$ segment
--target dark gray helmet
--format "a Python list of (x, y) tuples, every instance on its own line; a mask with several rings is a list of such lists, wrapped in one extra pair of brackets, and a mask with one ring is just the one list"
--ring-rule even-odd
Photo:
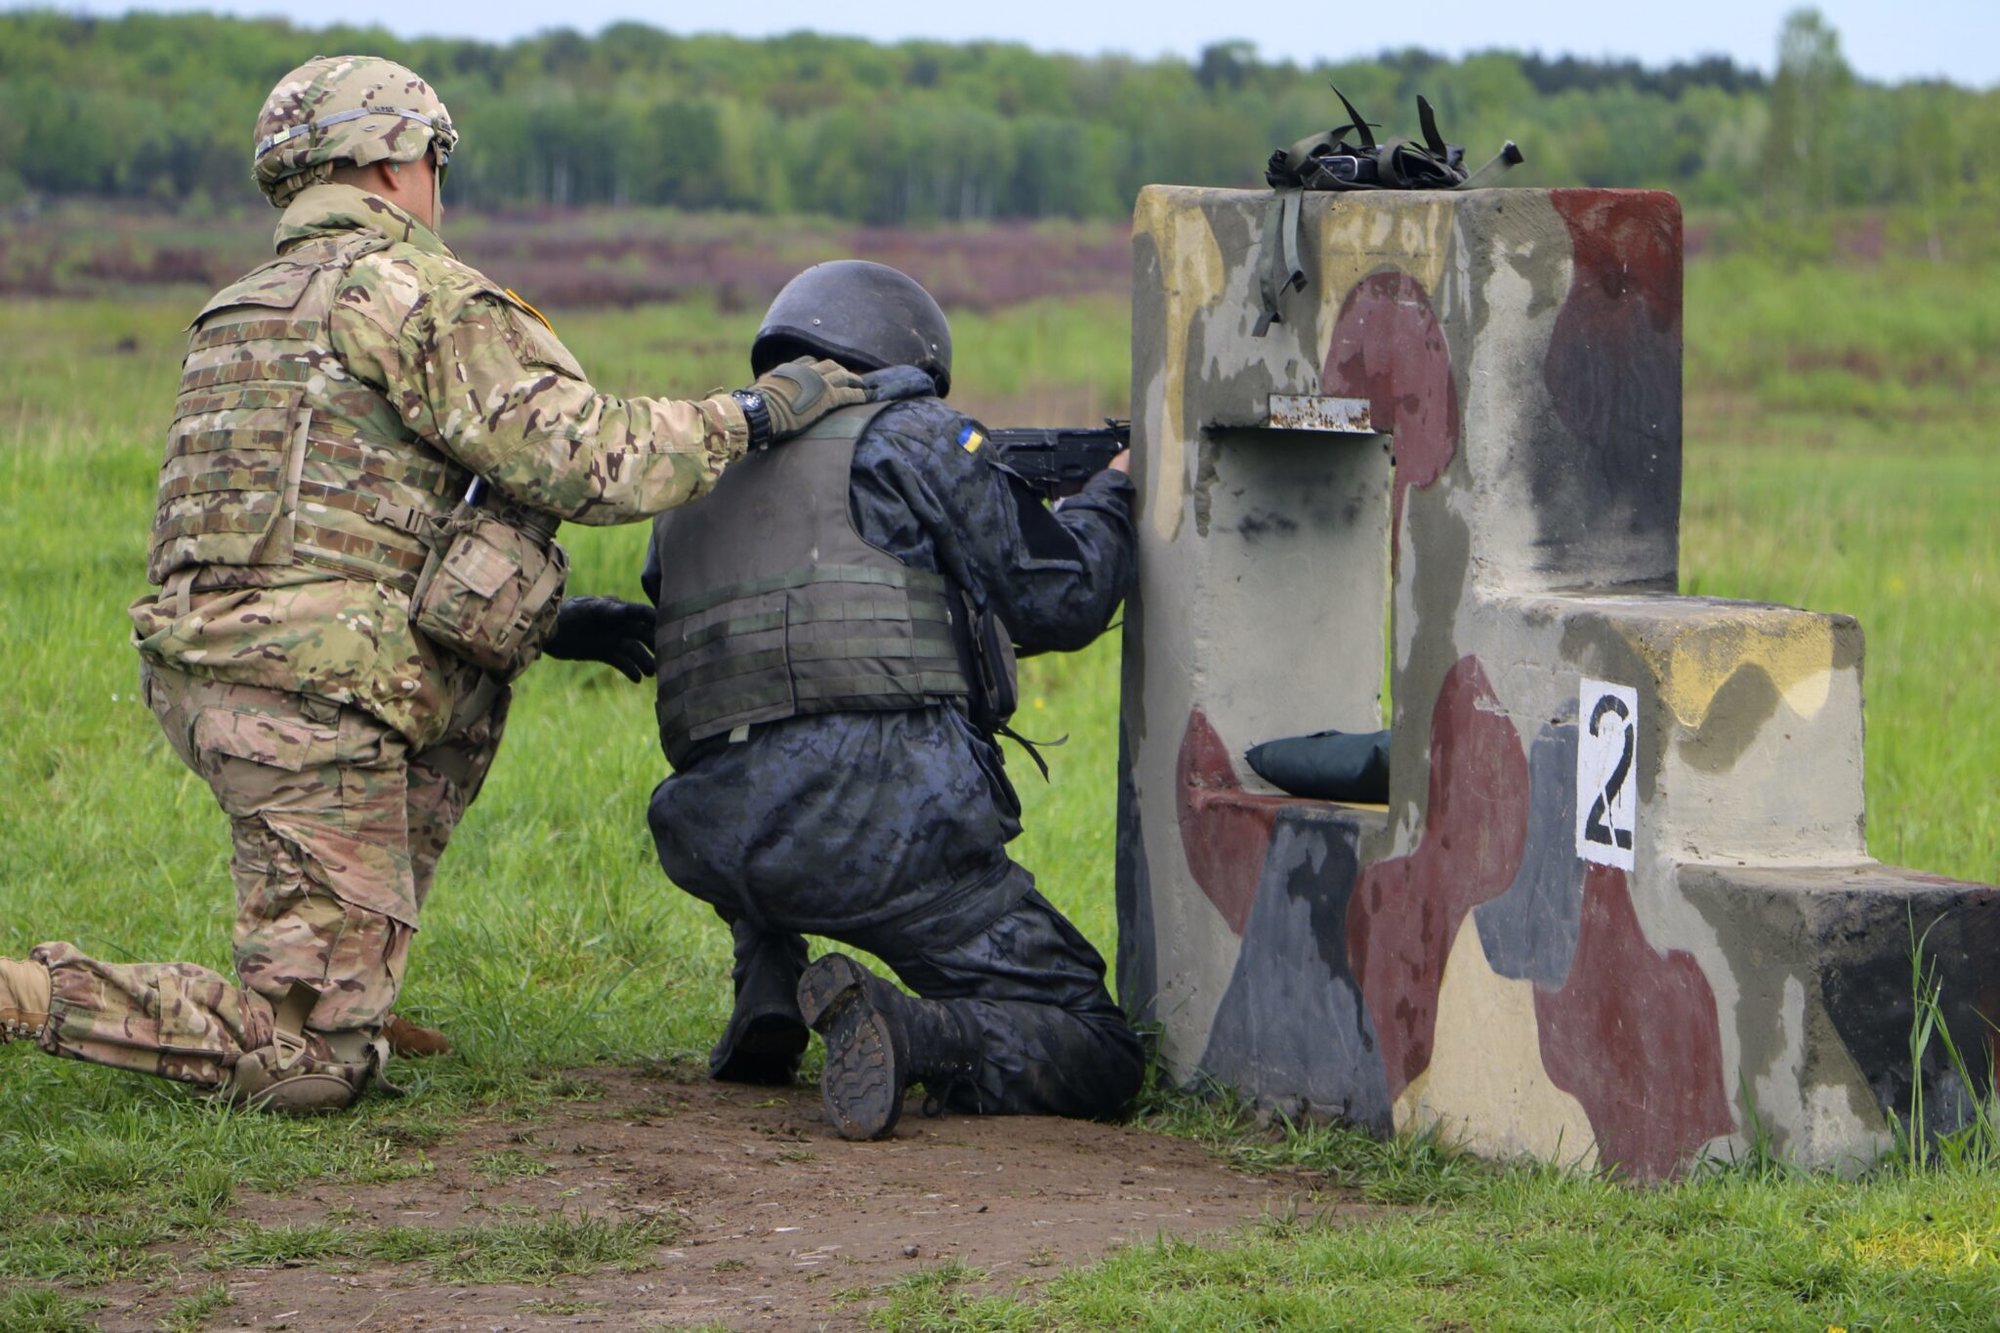
[(866, 371), (902, 364), (914, 365), (930, 374), (940, 398), (949, 391), (952, 353), (949, 323), (934, 299), (911, 277), (891, 267), (863, 260), (841, 260), (814, 265), (787, 282), (768, 310), (752, 346), (752, 368), (757, 375), (799, 356), (828, 357), (855, 371)]

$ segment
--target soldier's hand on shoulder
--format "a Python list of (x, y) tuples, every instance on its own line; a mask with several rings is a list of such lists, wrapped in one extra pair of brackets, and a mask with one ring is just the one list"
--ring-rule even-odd
[(562, 660), (597, 661), (614, 667), (634, 682), (655, 673), (656, 663), (653, 642), (656, 614), (652, 606), (613, 597), (589, 596), (564, 599), (559, 609), (554, 629), (544, 649), (545, 656)]
[(735, 395), (750, 424), (751, 448), (763, 447), (798, 434), (835, 409), (859, 404), (895, 401), (935, 394), (937, 385), (928, 373), (911, 366), (896, 366), (858, 375), (832, 360), (803, 358), (774, 367)]
[[(751, 444), (753, 448), (784, 440), (808, 428), (831, 411), (867, 401), (862, 378), (831, 360), (802, 358), (772, 368), (736, 396), (751, 424)], [(758, 419), (760, 409), (765, 420), (761, 439)]]

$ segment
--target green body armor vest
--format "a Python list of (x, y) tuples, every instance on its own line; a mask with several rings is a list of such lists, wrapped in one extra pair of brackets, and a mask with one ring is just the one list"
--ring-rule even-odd
[(850, 472), (856, 440), (882, 406), (838, 410), (792, 441), (732, 463), (709, 496), (656, 517), (653, 536), (660, 573), (658, 629), (659, 725), (669, 761), (679, 765), (695, 742), (750, 724), (824, 712), (905, 709), (963, 700), (969, 692), (953, 633), (952, 613), (963, 601), (942, 575), (909, 567), (862, 539), (853, 526), (849, 500)]
[(387, 396), (349, 376), (331, 349), (328, 326), (337, 285), (352, 262), (390, 244), (381, 236), (365, 234), (312, 239), (262, 266), (212, 298), (194, 320), (161, 472), (147, 577), (158, 586), (179, 570), (199, 566), (310, 566), (411, 591), (428, 552), (424, 537), (466, 489), (470, 474), (412, 434)]

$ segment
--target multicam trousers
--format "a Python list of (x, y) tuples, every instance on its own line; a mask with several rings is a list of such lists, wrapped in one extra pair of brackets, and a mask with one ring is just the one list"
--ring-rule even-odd
[(450, 833), (479, 790), (499, 744), (508, 705), (504, 690), (454, 723), (444, 740), (420, 752), (368, 712), (308, 696), (208, 680), (150, 664), (145, 669), (145, 695), (178, 756), (207, 781), (230, 821), (237, 906), (233, 952), (240, 985), (195, 964), (109, 964), (88, 958), (66, 942), (40, 945), (30, 955), (51, 969), (51, 1022), (42, 1043), (50, 1052), (211, 1087), (222, 1084), (239, 1055), (271, 1043), (275, 1005), (300, 981), (320, 993), (306, 1025), (320, 1032), (373, 1031), (385, 1020), (400, 988), (411, 935)]

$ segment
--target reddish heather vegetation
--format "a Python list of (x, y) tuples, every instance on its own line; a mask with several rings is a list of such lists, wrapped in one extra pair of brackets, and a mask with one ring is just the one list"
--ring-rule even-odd
[[(602, 209), (448, 217), (447, 234), (460, 256), (533, 301), (554, 307), (625, 306), (708, 294), (724, 311), (762, 307), (787, 279), (811, 262), (861, 256), (894, 265), (921, 280), (950, 309), (987, 310), (1045, 296), (1127, 291), (1130, 265), (1127, 227), (1102, 223), (1029, 223), (914, 229), (845, 226), (819, 221)], [(196, 223), (166, 214), (70, 205), (54, 212), (13, 218), (0, 232), (0, 294), (83, 295), (165, 284), (218, 287), (242, 273), (266, 252), (272, 215), (260, 213)]]

